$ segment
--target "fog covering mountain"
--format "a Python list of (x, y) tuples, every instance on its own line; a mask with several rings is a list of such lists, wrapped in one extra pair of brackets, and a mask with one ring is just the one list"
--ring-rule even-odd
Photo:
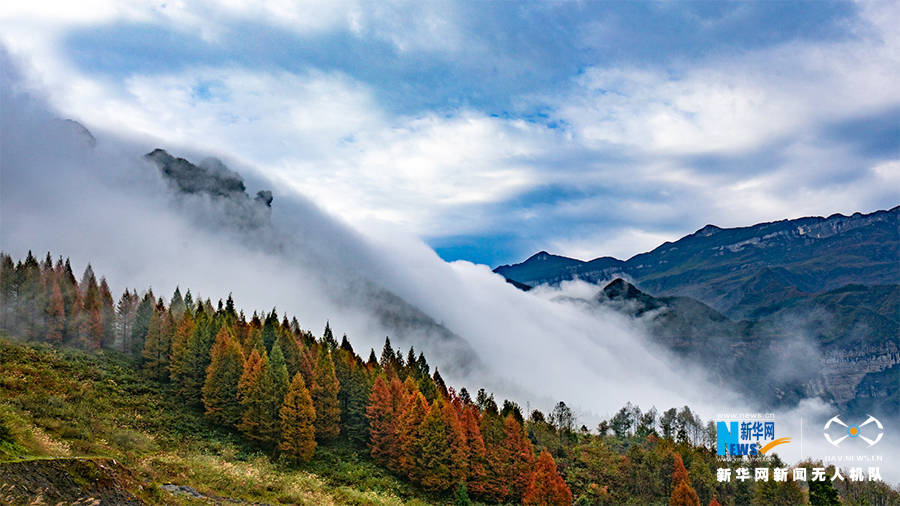
[[(589, 310), (577, 305), (522, 293), (484, 266), (463, 262), (447, 263), (419, 239), (384, 223), (345, 225), (315, 206), (315, 196), (301, 197), (240, 162), (212, 160), (195, 149), (168, 145), (161, 139), (128, 138), (59, 119), (34, 89), (25, 84), (10, 61), (3, 61), (0, 172), (0, 249), (22, 259), (30, 248), (38, 255), (69, 256), (79, 272), (91, 261), (96, 271), (105, 273), (116, 297), (126, 288), (151, 286), (156, 294), (168, 297), (177, 285), (213, 302), (232, 293), (238, 309), (296, 314), (302, 327), (319, 334), (327, 321), (338, 336), (347, 333), (353, 346), (365, 355), (371, 346), (378, 354), (387, 335), (397, 349), (422, 351), (450, 385), (493, 391), (499, 400), (510, 397), (526, 408), (550, 410), (557, 401), (565, 400), (589, 427), (629, 402), (663, 408), (688, 405), (701, 413), (714, 413), (733, 396), (728, 390), (706, 383), (702, 368), (683, 369), (675, 359), (647, 339), (641, 326), (614, 312)], [(632, 374), (636, 360), (647, 366), (641, 375)]]
[(520, 264), (500, 266), (494, 270), (525, 290), (540, 284), (554, 285), (577, 278), (594, 284), (617, 277), (592, 299), (596, 304), (615, 309), (647, 323), (656, 341), (691, 361), (705, 365), (720, 380), (747, 394), (774, 404), (793, 404), (804, 398), (818, 396), (843, 409), (880, 412), (894, 417), (900, 412), (900, 218), (900, 207), (866, 214), (838, 215), (787, 220), (727, 230), (708, 225), (688, 236), (625, 261), (604, 257), (587, 262), (540, 252)]
[[(547, 410), (564, 399), (588, 428), (611, 415), (628, 402), (661, 410), (687, 405), (707, 420), (721, 412), (778, 410), (781, 431), (798, 434), (800, 417), (823, 424), (835, 411), (815, 396), (781, 407), (740, 393), (708, 376), (709, 366), (670, 350), (651, 337), (653, 323), (595, 300), (599, 287), (578, 281), (557, 287), (542, 286), (527, 293), (507, 283), (486, 266), (460, 261), (447, 263), (419, 239), (384, 223), (344, 224), (315, 206), (316, 195), (301, 196), (236, 160), (206, 160), (216, 151), (169, 145), (163, 140), (100, 131), (59, 117), (36, 90), (18, 74), (17, 66), (0, 50), (0, 232), (0, 249), (20, 259), (29, 251), (69, 256), (76, 271), (92, 262), (96, 271), (105, 273), (115, 296), (126, 288), (151, 286), (155, 293), (167, 297), (178, 286), (191, 289), (195, 298), (224, 298), (232, 292), (237, 308), (297, 315), (302, 326), (319, 334), (327, 319), (336, 335), (347, 333), (356, 350), (380, 349), (387, 334), (397, 348), (422, 350), (448, 383), (473, 390), (483, 386), (500, 398), (510, 397), (526, 408)], [(805, 456), (828, 454), (824, 441), (807, 439)], [(783, 459), (797, 461), (802, 456), (795, 445), (782, 450)], [(804, 360), (804, 347), (786, 348), (783, 356)], [(890, 454), (892, 442), (886, 441), (876, 449)]]

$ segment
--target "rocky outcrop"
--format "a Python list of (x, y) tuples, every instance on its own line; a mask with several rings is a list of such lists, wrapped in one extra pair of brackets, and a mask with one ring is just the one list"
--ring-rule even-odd
[[(265, 226), (269, 223), (273, 198), (272, 192), (267, 190), (258, 191), (252, 199), (248, 193), (241, 175), (230, 169), (217, 158), (206, 158), (197, 165), (183, 158), (173, 156), (162, 149), (155, 149), (143, 157), (159, 169), (160, 173), (169, 184), (175, 195), (186, 199), (195, 198), (206, 199), (215, 204), (213, 210), (204, 216), (211, 222), (220, 221), (227, 226), (245, 229), (257, 229)], [(201, 215), (208, 209), (199, 209)]]
[(0, 463), (0, 504), (20, 505), (49, 504), (141, 505), (145, 504), (130, 492), (140, 485), (129, 470), (116, 460), (97, 458), (66, 458), (64, 459), (41, 459), (13, 462)]

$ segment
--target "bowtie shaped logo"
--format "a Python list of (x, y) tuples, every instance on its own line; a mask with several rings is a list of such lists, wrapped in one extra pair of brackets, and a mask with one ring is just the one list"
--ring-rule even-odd
[[(839, 447), (840, 443), (849, 438), (853, 439), (858, 438), (864, 441), (871, 447), (878, 443), (883, 438), (883, 425), (879, 420), (869, 414), (868, 417), (864, 422), (859, 424), (849, 425), (844, 422), (837, 415), (831, 418), (824, 427), (824, 436), (827, 441), (834, 446)], [(873, 423), (877, 428), (878, 432), (873, 439), (862, 434), (862, 428)], [(843, 426), (844, 429), (835, 428), (831, 430), (832, 424)]]

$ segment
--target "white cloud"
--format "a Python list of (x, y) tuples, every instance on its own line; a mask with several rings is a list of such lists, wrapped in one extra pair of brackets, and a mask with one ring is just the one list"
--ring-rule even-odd
[(122, 21), (136, 21), (167, 26), (186, 31), (198, 31), (206, 41), (214, 42), (228, 36), (237, 36), (228, 28), (232, 23), (253, 22), (274, 27), (304, 36), (343, 31), (389, 43), (399, 50), (455, 51), (463, 41), (459, 28), (458, 15), (454, 3), (445, 1), (424, 3), (405, 0), (380, 1), (350, 0), (274, 0), (263, 2), (244, 0), (179, 0), (160, 2), (141, 0), (86, 0), (77, 2), (56, 1), (6, 2), (0, 6), (0, 22), (37, 24), (55, 30), (66, 27)]
[[(420, 236), (495, 233), (498, 226), (523, 228), (548, 215), (558, 222), (598, 220), (598, 231), (581, 238), (563, 226), (541, 232), (539, 250), (553, 244), (575, 256), (629, 255), (710, 222), (730, 227), (800, 215), (871, 209), (891, 200), (883, 164), (876, 169), (840, 144), (824, 146), (814, 132), (824, 124), (884, 110), (900, 102), (900, 42), (892, 27), (900, 23), (897, 7), (878, 3), (862, 5), (863, 19), (851, 39), (834, 42), (793, 42), (757, 51), (722, 53), (701, 61), (672, 62), (666, 69), (628, 66), (589, 69), (568, 88), (537, 102), (551, 105), (550, 116), (566, 126), (560, 131), (513, 119), (493, 117), (474, 108), (396, 116), (379, 103), (376, 90), (349, 75), (310, 68), (303, 71), (200, 66), (152, 75), (134, 74), (120, 81), (76, 69), (62, 54), (58, 39), (67, 27), (130, 19), (201, 32), (211, 41), (227, 34), (229, 23), (251, 21), (309, 36), (343, 29), (361, 38), (390, 42), (401, 54), (455, 51), (481, 43), (462, 36), (467, 26), (452, 4), (274, 2), (259, 9), (239, 0), (218, 2), (115, 3), (92, 2), (80, 10), (25, 4), (0, 7), (2, 42), (34, 63), (31, 74), (62, 113), (100, 128), (133, 130), (153, 136), (169, 147), (187, 146), (252, 166), (291, 189), (312, 197), (328, 210), (355, 224), (381, 220), (397, 223)], [(586, 189), (584, 197), (514, 209), (491, 205), (548, 185), (568, 185)], [(690, 160), (699, 155), (739, 157), (769, 149), (777, 153), (766, 165), (723, 171), (694, 166)], [(594, 162), (609, 155), (622, 162)], [(672, 232), (659, 229), (663, 220)]]
[(738, 152), (764, 147), (767, 143), (812, 129), (823, 123), (879, 111), (885, 106), (900, 104), (900, 40), (894, 27), (900, 24), (900, 9), (881, 3), (865, 3), (855, 38), (833, 42), (792, 42), (767, 49), (737, 53), (717, 53), (706, 60), (671, 63), (668, 67), (645, 68), (629, 66), (589, 68), (575, 83), (572, 92), (556, 100), (559, 114), (573, 125), (586, 143), (608, 142), (641, 147), (648, 152), (664, 156), (669, 155)]
[(566, 237), (553, 240), (547, 249), (556, 254), (588, 261), (599, 257), (610, 256), (624, 260), (636, 254), (649, 251), (666, 241), (672, 241), (678, 238), (673, 234), (651, 232), (630, 227), (619, 229), (611, 229), (592, 234), (580, 234), (574, 237)]
[(466, 109), (451, 115), (430, 114), (408, 117), (392, 117), (383, 111), (368, 87), (342, 74), (311, 71), (304, 74), (253, 71), (242, 68), (200, 67), (173, 74), (131, 76), (118, 86), (77, 74), (69, 75), (67, 86), (59, 86), (51, 99), (62, 111), (92, 125), (117, 130), (134, 130), (172, 144), (220, 153), (258, 169), (292, 189), (317, 199), (325, 208), (352, 222), (373, 218), (402, 223), (421, 235), (471, 232), (484, 223), (445, 220), (444, 213), (453, 208), (500, 201), (541, 181), (541, 177), (529, 159), (552, 148), (552, 136), (546, 129), (523, 121), (494, 118)]

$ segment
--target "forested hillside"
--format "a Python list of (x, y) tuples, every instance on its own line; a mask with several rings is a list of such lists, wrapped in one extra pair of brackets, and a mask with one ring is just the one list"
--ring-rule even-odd
[[(29, 256), (22, 261), (0, 256), (0, 330), (10, 338), (41, 345), (35, 349), (9, 343), (1, 344), (0, 459), (11, 460), (43, 456), (122, 455), (142, 480), (171, 480), (176, 477), (206, 486), (207, 498), (227, 494), (253, 501), (318, 502), (315, 493), (336, 502), (363, 503), (417, 500), (434, 503), (615, 504), (795, 504), (822, 497), (841, 498), (848, 504), (886, 504), (900, 500), (899, 493), (878, 482), (717, 481), (716, 470), (721, 467), (785, 466), (776, 455), (724, 461), (716, 458), (714, 426), (704, 423), (687, 406), (660, 413), (628, 405), (593, 430), (581, 425), (562, 400), (550, 413), (524, 413), (514, 401), (499, 402), (482, 389), (475, 394), (447, 385), (421, 352), (395, 350), (387, 338), (379, 356), (371, 349), (365, 358), (356, 353), (346, 335), (338, 341), (327, 322), (321, 337), (301, 328), (297, 319), (275, 312), (247, 315), (236, 307), (231, 295), (215, 303), (178, 289), (166, 300), (151, 291), (126, 290), (115, 302), (106, 282), (88, 266), (78, 281), (68, 260)], [(226, 480), (214, 474), (238, 465), (257, 487), (263, 474), (279, 477), (253, 496), (230, 475)], [(303, 472), (316, 484), (302, 494), (287, 492)], [(148, 502), (168, 501), (156, 488), (138, 498)], [(234, 448), (259, 457), (232, 462)], [(330, 493), (322, 488), (361, 487), (354, 492)], [(196, 469), (207, 469), (211, 476), (198, 477)]]

